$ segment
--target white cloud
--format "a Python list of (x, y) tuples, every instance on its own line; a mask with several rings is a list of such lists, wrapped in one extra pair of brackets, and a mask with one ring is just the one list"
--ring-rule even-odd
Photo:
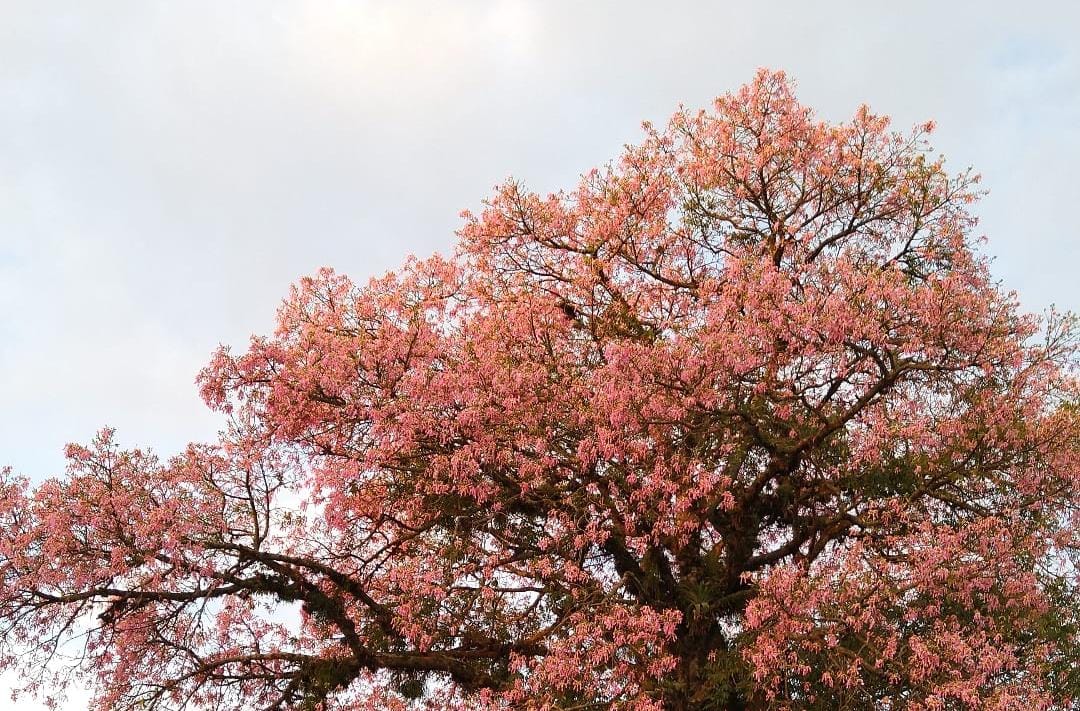
[(956, 166), (977, 165), (992, 192), (981, 208), (998, 272), (1034, 306), (1078, 304), (1071, 273), (1078, 244), (1065, 211), (1079, 196), (1069, 173), (1080, 154), (1080, 63), (1072, 36), (1080, 12), (1069, 3), (981, 4), (977, 13), (957, 4), (698, 4), (503, 2), (427, 3), (413, 2), (113, 3), (109, 13), (77, 3), (54, 6), (6, 2), (0, 37), (0, 303), (0, 457), (37, 477), (58, 469), (61, 440), (86, 437), (105, 421), (173, 449), (187, 436), (204, 436), (213, 427), (190, 387), (196, 368), (219, 340), (241, 344), (247, 332), (269, 328), (275, 304), (295, 277), (328, 263), (360, 277), (395, 266), (406, 253), (449, 248), (460, 208), (476, 206), (492, 185), (512, 173), (540, 190), (561, 187), (638, 136), (640, 119), (662, 120), (680, 101), (696, 106), (748, 79), (759, 64), (785, 68), (798, 80), (803, 99), (832, 119), (844, 118), (862, 101), (895, 116), (900, 126), (933, 117), (939, 121), (938, 145)]

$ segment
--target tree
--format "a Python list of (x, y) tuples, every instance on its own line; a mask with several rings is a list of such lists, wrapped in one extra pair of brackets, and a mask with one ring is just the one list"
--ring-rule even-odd
[(586, 173), (577, 189), (543, 198), (508, 182), (464, 225), (456, 255), (414, 261), (361, 287), (327, 269), (301, 281), (280, 309), (278, 330), (237, 355), (223, 347), (199, 378), (206, 402), (230, 416), (220, 440), (161, 462), (148, 451), (119, 449), (110, 430), (68, 451), (69, 473), (35, 487), (7, 472), (0, 511), (0, 611), (6, 660), (20, 663), (29, 685), (63, 682), (74, 670), (93, 677), (102, 709), (617, 708), (640, 709), (1065, 709), (1080, 700), (1080, 617), (1077, 570), (1080, 476), (1076, 328), (1070, 316), (1033, 318), (993, 281), (972, 237), (976, 177), (948, 174), (925, 142), (930, 124), (903, 135), (863, 107), (845, 124), (826, 124), (797, 102), (783, 74), (761, 71), (753, 82), (700, 114), (682, 110), (607, 168)]

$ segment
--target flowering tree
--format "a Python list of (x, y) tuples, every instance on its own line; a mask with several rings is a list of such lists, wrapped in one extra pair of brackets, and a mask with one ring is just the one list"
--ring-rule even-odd
[(761, 71), (752, 83), (700, 113), (681, 111), (610, 167), (586, 173), (577, 189), (544, 198), (507, 183), (465, 224), (455, 256), (416, 261), (361, 287), (327, 269), (299, 283), (280, 310), (278, 330), (238, 355), (220, 349), (199, 379), (206, 401), (230, 417), (221, 439), (163, 462), (145, 450), (121, 450), (107, 430), (87, 446), (70, 446), (68, 475), (34, 487), (7, 472), (0, 507), (0, 616), (5, 660), (20, 666), (27, 686), (51, 687), (79, 673), (92, 678), (100, 709), (624, 708), (641, 709), (1065, 709), (1080, 700), (1080, 614), (1077, 573), (1080, 431), (1073, 320), (1024, 316), (972, 247), (974, 177), (948, 174), (925, 144), (929, 124), (903, 135), (863, 108), (847, 124), (825, 124), (797, 102), (783, 74)]

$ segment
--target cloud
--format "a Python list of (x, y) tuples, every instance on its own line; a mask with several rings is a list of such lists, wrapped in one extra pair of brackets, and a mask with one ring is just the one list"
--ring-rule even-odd
[(977, 12), (961, 3), (681, 3), (663, 7), (648, 2), (116, 2), (104, 9), (75, 2), (43, 5), (8, 1), (0, 34), (0, 422), (0, 458), (36, 477), (59, 471), (62, 442), (87, 439), (102, 423), (117, 425), (124, 441), (154, 444), (166, 452), (212, 433), (217, 424), (200, 405), (190, 381), (217, 341), (242, 344), (248, 333), (270, 329), (275, 305), (295, 278), (327, 263), (360, 278), (393, 267), (407, 254), (450, 249), (461, 208), (475, 208), (495, 183), (512, 174), (540, 191), (569, 186), (583, 170), (612, 158), (624, 143), (638, 139), (641, 119), (663, 120), (680, 101), (695, 107), (747, 80), (759, 64), (784, 68), (799, 81), (801, 98), (830, 119), (843, 119), (863, 100), (905, 125), (935, 117), (941, 127), (935, 141), (954, 166), (976, 165), (992, 193), (980, 209), (998, 274), (1034, 308), (1080, 303), (1071, 273), (1078, 242), (1066, 209), (1080, 198), (1069, 173), (1079, 157), (1080, 63), (1068, 29), (1077, 27), (1078, 11), (1071, 3), (980, 4)]

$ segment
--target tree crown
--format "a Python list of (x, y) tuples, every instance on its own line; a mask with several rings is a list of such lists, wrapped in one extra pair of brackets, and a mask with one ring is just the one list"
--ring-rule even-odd
[(277, 331), (236, 354), (222, 347), (199, 378), (205, 400), (230, 416), (220, 440), (162, 462), (144, 450), (121, 450), (110, 431), (69, 450), (69, 473), (35, 487), (6, 472), (0, 509), (0, 612), (5, 660), (23, 662), (29, 684), (62, 682), (72, 667), (95, 678), (100, 709), (485, 707), (674, 709), (1067, 708), (1080, 694), (1076, 560), (1080, 441), (1073, 318), (1031, 318), (992, 279), (973, 238), (976, 177), (948, 173), (926, 144), (930, 123), (902, 134), (864, 107), (843, 125), (823, 122), (798, 103), (784, 74), (761, 70), (753, 82), (701, 112), (681, 111), (611, 165), (585, 174), (576, 189), (543, 197), (509, 182), (464, 223), (455, 255), (411, 261), (361, 286), (328, 269), (299, 282), (279, 311)]

